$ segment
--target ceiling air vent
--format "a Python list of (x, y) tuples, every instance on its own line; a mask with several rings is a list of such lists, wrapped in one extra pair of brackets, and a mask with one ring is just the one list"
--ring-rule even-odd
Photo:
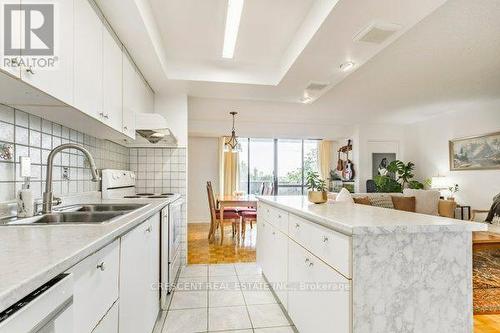
[(307, 91), (313, 92), (317, 92), (322, 90), (326, 88), (329, 84), (330, 83), (320, 82), (310, 82), (306, 88), (304, 89)]
[(375, 22), (377, 23), (372, 23), (365, 28), (361, 31), (354, 37), (354, 41), (364, 42), (377, 44), (381, 44), (394, 35), (397, 31), (401, 29), (401, 25), (387, 23)]

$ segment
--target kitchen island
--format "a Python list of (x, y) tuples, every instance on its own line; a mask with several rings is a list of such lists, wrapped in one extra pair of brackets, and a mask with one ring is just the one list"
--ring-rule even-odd
[(439, 217), (348, 203), (329, 203), (318, 205), (310, 204), (305, 197), (278, 196), (274, 197), (259, 197), (258, 218), (257, 260), (283, 306), (300, 332), (352, 332), (356, 333), (397, 332), (472, 332), (472, 231), (486, 230), (486, 225)]

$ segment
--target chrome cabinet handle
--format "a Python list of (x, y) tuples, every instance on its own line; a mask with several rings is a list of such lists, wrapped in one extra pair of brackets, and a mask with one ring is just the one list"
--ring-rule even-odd
[(150, 226), (146, 229), (144, 230), (149, 233), (152, 231), (152, 227)]
[(300, 226), (297, 222), (295, 225), (296, 228), (299, 228)]
[(128, 130), (128, 127), (126, 126), (123, 127), (124, 130)]
[(307, 263), (311, 260), (308, 258), (307, 258), (305, 259), (305, 263)]
[(26, 68), (26, 72), (27, 72), (33, 75), (35, 74), (35, 71), (34, 71), (32, 66), (28, 66), (30, 67)]
[(329, 241), (327, 240), (329, 240), (327, 236), (323, 236), (323, 242), (325, 242), (325, 243)]
[(103, 271), (105, 270), (105, 264), (106, 263), (102, 262), (101, 263), (97, 265), (97, 269), (101, 269), (99, 270)]
[(104, 118), (109, 119), (109, 114), (105, 114), (104, 117)]
[(274, 235), (276, 235), (276, 232), (274, 231), (271, 233)]

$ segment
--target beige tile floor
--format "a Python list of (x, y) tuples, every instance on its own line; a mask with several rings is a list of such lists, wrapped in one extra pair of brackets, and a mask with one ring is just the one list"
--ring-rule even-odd
[(237, 263), (235, 264), (189, 265), (183, 268), (180, 274), (179, 282), (171, 300), (169, 311), (163, 314), (162, 333), (230, 332), (249, 333), (291, 333), (295, 330), (283, 312), (276, 299), (269, 289), (262, 276), (261, 269), (254, 263)]

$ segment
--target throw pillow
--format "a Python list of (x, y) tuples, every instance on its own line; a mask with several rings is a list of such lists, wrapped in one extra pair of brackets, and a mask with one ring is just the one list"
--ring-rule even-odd
[(416, 207), (415, 212), (425, 214), (439, 216), (439, 208), (440, 193), (439, 191), (423, 190), (408, 189), (404, 189), (403, 194), (407, 197), (415, 196), (416, 202)]
[(336, 201), (339, 202), (345, 202), (354, 203), (354, 201), (351, 194), (347, 189), (343, 188), (342, 188), (340, 192), (338, 194), (336, 198)]
[(371, 205), (371, 203), (370, 198), (366, 196), (367, 197), (354, 197), (353, 199), (355, 203), (365, 205)]
[(397, 210), (399, 210), (411, 212), (415, 212), (416, 206), (416, 198), (414, 197), (393, 196), (391, 196), (394, 207)]
[(371, 204), (373, 206), (385, 208), (394, 209), (394, 205), (392, 201), (391, 196), (387, 195), (377, 195), (370, 198)]

